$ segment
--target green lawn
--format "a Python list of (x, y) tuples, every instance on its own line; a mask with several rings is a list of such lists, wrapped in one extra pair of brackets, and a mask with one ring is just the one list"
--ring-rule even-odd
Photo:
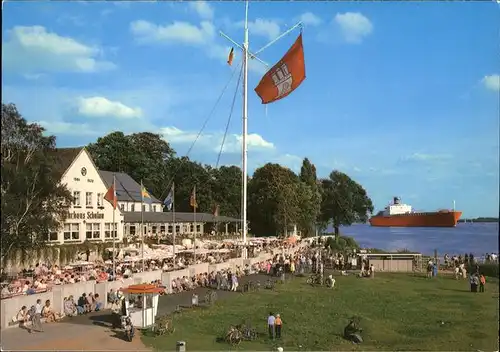
[[(277, 287), (275, 291), (262, 290), (258, 292), (243, 294), (219, 301), (212, 307), (185, 311), (174, 317), (175, 334), (153, 338), (144, 335), (144, 342), (158, 351), (175, 349), (175, 341), (187, 341), (187, 351), (231, 350), (228, 344), (216, 342), (216, 338), (223, 335), (229, 326), (246, 320), (262, 334), (254, 342), (242, 342), (237, 349), (269, 351), (281, 346), (286, 351), (309, 350), (401, 350), (498, 351), (498, 280), (489, 279), (485, 293), (469, 293), (467, 281), (456, 281), (450, 277), (440, 277), (431, 280), (409, 274), (378, 274), (375, 279), (360, 279), (353, 276), (337, 277), (336, 289), (314, 288), (305, 284), (305, 278), (297, 278)], [(341, 334), (349, 318), (354, 315), (361, 317), (361, 325), (365, 342), (359, 346), (342, 339)], [(266, 334), (267, 315), (270, 311), (281, 314), (283, 321), (283, 336), (281, 341), (270, 341)]]

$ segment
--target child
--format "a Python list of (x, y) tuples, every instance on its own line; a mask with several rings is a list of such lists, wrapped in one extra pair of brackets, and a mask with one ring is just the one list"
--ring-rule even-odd
[(282, 322), (280, 315), (281, 314), (277, 314), (275, 320), (275, 324), (276, 338), (281, 338)]
[(482, 273), (480, 276), (480, 281), (479, 292), (485, 292), (485, 277)]

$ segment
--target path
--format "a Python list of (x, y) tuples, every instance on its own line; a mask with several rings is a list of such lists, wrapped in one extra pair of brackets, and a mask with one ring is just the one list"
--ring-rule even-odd
[[(103, 311), (65, 319), (60, 323), (43, 324), (44, 332), (40, 333), (35, 332), (30, 334), (27, 330), (15, 327), (1, 332), (1, 350), (23, 351), (50, 350), (78, 351), (87, 350), (136, 351), (151, 351), (141, 341), (138, 330), (133, 342), (127, 342), (120, 331), (111, 329), (111, 311)], [(199, 288), (195, 290), (172, 295), (167, 295), (160, 297), (158, 315), (170, 314), (179, 306), (190, 306), (193, 292), (199, 295), (200, 304), (208, 288)], [(241, 278), (239, 283), (241, 287), (250, 280), (254, 281), (259, 280), (262, 286), (270, 277), (266, 275), (257, 274)], [(242, 293), (217, 290), (218, 299), (226, 299)]]

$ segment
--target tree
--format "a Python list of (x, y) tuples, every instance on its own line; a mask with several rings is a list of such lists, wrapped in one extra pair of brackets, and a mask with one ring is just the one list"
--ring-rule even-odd
[(314, 234), (314, 228), (321, 210), (321, 195), (318, 183), (315, 165), (311, 163), (307, 157), (303, 161), (299, 177), (305, 189), (302, 190), (301, 198), (305, 200), (301, 207), (301, 214), (299, 223), (301, 231), (306, 237)]
[(327, 179), (321, 180), (323, 195), (321, 207), (321, 221), (328, 223), (333, 222), (335, 234), (338, 235), (340, 225), (350, 225), (356, 222), (367, 222), (369, 214), (373, 213), (373, 205), (371, 200), (362, 186), (353, 180), (347, 175), (339, 171), (332, 171)]
[(171, 158), (167, 163), (167, 173), (169, 182), (175, 182), (175, 201), (176, 211), (183, 212), (193, 212), (193, 209), (190, 205), (190, 198), (194, 187), (196, 186), (196, 198), (198, 206), (197, 212), (206, 212), (211, 213), (213, 205), (212, 195), (212, 191), (214, 180), (212, 169), (196, 162), (191, 161), (188, 157), (183, 157), (179, 158)]
[(300, 219), (300, 208), (303, 201), (304, 190), (297, 175), (287, 168), (282, 167), (281, 165), (268, 163), (264, 166), (256, 170), (249, 183), (248, 192), (249, 198), (249, 206), (248, 213), (253, 233), (260, 236), (266, 236), (283, 233), (283, 230), (288, 230), (289, 225), (297, 224)]
[(65, 186), (60, 184), (61, 172), (55, 167), (56, 163), (54, 158), (55, 142), (55, 136), (44, 136), (44, 128), (37, 124), (28, 124), (13, 104), (2, 104), (2, 133), (1, 158), (2, 168), (1, 193), (2, 197), (1, 208), (2, 214), (1, 221), (2, 251), (1, 256), (2, 262), (14, 250), (20, 250), (24, 252), (44, 245), (50, 231), (57, 231), (66, 215), (67, 207), (72, 198), (70, 193)]
[(214, 205), (219, 205), (219, 210), (221, 215), (237, 218), (239, 218), (241, 213), (242, 179), (242, 172), (240, 168), (236, 166), (222, 166), (218, 169), (212, 170), (215, 177), (213, 185), (212, 194)]
[(114, 132), (99, 138), (96, 143), (89, 144), (88, 149), (92, 156), (98, 168), (106, 171), (123, 172), (129, 174), (132, 178), (138, 182), (142, 181), (145, 187), (156, 197), (161, 197), (166, 191), (168, 181), (167, 172), (167, 162), (175, 156), (175, 152), (165, 140), (158, 134), (147, 132), (136, 133), (131, 135), (124, 135), (123, 132)]

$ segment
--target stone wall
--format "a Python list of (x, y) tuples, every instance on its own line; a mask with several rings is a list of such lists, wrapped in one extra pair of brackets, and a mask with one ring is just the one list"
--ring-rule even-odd
[[(184, 269), (168, 272), (164, 272), (160, 270), (134, 274), (132, 278), (111, 282), (106, 282), (98, 283), (95, 281), (81, 282), (73, 284), (67, 284), (53, 287), (51, 291), (33, 295), (26, 295), (18, 296), (1, 300), (1, 313), (0, 326), (1, 330), (12, 327), (17, 327), (17, 325), (8, 325), (16, 315), (22, 306), (30, 307), (35, 304), (37, 299), (41, 299), (44, 303), (48, 298), (52, 303), (53, 307), (56, 312), (64, 312), (63, 306), (64, 298), (72, 295), (76, 300), (84, 293), (98, 293), (102, 300), (106, 303), (107, 293), (112, 289), (116, 290), (134, 284), (149, 282), (156, 280), (161, 280), (168, 288), (169, 294), (171, 289), (171, 280), (178, 277), (186, 276), (190, 277), (200, 273), (223, 270), (229, 268), (234, 270), (238, 266), (242, 267), (247, 264), (252, 265), (270, 259), (276, 254), (284, 252), (279, 249), (275, 249), (272, 254), (268, 253), (261, 253), (258, 257), (247, 259), (235, 258), (223, 263), (210, 265), (207, 263), (197, 264)], [(304, 244), (292, 250), (286, 252), (292, 253), (305, 246)]]

